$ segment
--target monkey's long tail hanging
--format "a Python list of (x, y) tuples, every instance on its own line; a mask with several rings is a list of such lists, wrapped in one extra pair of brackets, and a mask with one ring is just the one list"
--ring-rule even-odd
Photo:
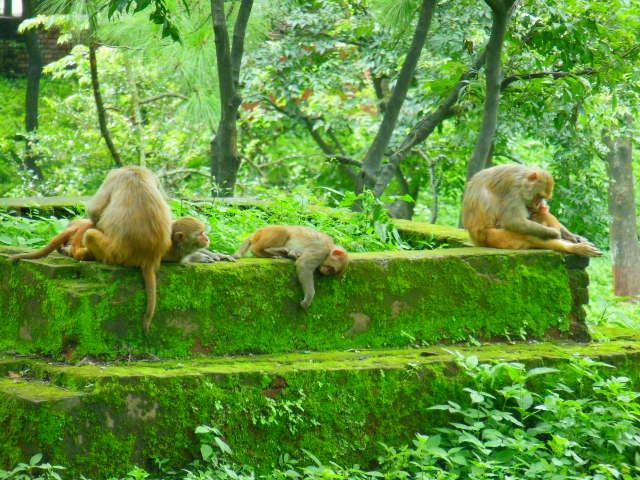
[(159, 260), (157, 263), (141, 266), (142, 274), (144, 280), (147, 299), (147, 305), (145, 314), (143, 318), (143, 327), (145, 335), (147, 335), (155, 312), (156, 304), (156, 276), (160, 266)]

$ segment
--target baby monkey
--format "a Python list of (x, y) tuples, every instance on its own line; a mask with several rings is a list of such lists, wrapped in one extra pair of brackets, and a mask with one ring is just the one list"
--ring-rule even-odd
[(531, 220), (546, 226), (555, 228), (559, 230), (562, 239), (575, 243), (591, 243), (585, 238), (571, 232), (551, 213), (547, 201), (543, 198), (529, 208)]
[(317, 269), (324, 275), (333, 275), (342, 276), (346, 270), (349, 263), (349, 257), (347, 252), (344, 248), (335, 245), (332, 239), (327, 235), (309, 227), (297, 226), (270, 225), (259, 229), (247, 238), (233, 255), (236, 259), (242, 257), (250, 250), (256, 257), (269, 258), (289, 258), (295, 260), (295, 264), (298, 278), (304, 293), (304, 297), (300, 304), (303, 309), (309, 308), (315, 294), (313, 273)]

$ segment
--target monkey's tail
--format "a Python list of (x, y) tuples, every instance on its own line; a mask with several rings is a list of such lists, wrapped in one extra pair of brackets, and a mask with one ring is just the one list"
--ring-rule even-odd
[(13, 255), (9, 259), (10, 262), (15, 262), (21, 259), (36, 259), (44, 257), (68, 242), (77, 229), (68, 230), (67, 229), (54, 237), (49, 244), (34, 252), (25, 253)]
[(251, 237), (248, 237), (241, 245), (232, 256), (237, 259), (243, 257), (247, 252), (251, 246)]
[(145, 314), (143, 318), (143, 328), (145, 333), (147, 335), (155, 312), (156, 304), (156, 275), (159, 269), (160, 263), (158, 260), (158, 262), (142, 265), (141, 268), (144, 281), (147, 299), (147, 305)]

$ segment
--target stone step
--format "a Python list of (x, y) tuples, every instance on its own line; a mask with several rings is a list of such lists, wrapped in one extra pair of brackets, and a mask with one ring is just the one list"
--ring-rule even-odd
[(516, 361), (535, 366), (553, 366), (561, 369), (566, 360), (576, 355), (602, 360), (618, 366), (615, 375), (628, 375), (638, 386), (640, 345), (638, 332), (632, 330), (609, 342), (589, 343), (487, 345), (479, 347), (443, 347), (299, 353), (191, 359), (180, 361), (103, 363), (71, 366), (28, 357), (6, 357), (0, 361), (0, 468), (5, 468), (43, 452), (45, 461), (68, 467), (64, 478), (99, 478), (122, 477), (136, 465), (154, 471), (154, 458), (167, 459), (170, 466), (185, 466), (199, 455), (199, 440), (193, 431), (201, 424), (219, 428), (234, 452), (233, 459), (242, 465), (252, 465), (259, 471), (269, 471), (284, 454), (299, 458), (304, 448), (325, 462), (336, 461), (344, 465), (371, 465), (383, 451), (380, 442), (397, 446), (410, 442), (416, 432), (447, 423), (446, 414), (428, 408), (449, 401), (464, 403), (468, 395), (463, 391), (469, 380), (454, 361), (461, 356), (475, 356), (480, 361)]
[(142, 333), (142, 316), (147, 302), (139, 269), (76, 261), (54, 254), (44, 259), (8, 263), (8, 255), (21, 249), (0, 246), (0, 313), (0, 350), (78, 360), (88, 355), (105, 359), (131, 355), (137, 357), (151, 354), (163, 358), (186, 358), (196, 355), (291, 352), (309, 350), (344, 350), (352, 348), (383, 348), (479, 340), (568, 338), (588, 341), (583, 305), (588, 301), (586, 259), (545, 251), (512, 251), (478, 248), (453, 248), (432, 250), (356, 253), (344, 279), (316, 276), (316, 297), (307, 312), (298, 307), (302, 294), (292, 261), (250, 258), (207, 265), (163, 265), (158, 276), (158, 306), (148, 337)]

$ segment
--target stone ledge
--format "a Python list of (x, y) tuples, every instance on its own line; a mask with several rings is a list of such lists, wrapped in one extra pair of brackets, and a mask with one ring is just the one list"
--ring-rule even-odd
[(558, 379), (571, 356), (586, 356), (618, 366), (615, 375), (627, 375), (638, 386), (640, 349), (637, 331), (618, 335), (624, 339), (590, 344), (577, 344), (570, 342), (456, 347), (453, 353), (450, 347), (340, 352), (325, 352), (217, 358), (162, 362), (135, 362), (74, 366), (57, 365), (45, 360), (22, 357), (0, 358), (0, 376), (7, 376), (11, 372), (24, 372), (26, 379), (0, 379), (0, 468), (7, 468), (37, 453), (43, 453), (47, 462), (66, 466), (65, 478), (100, 478), (123, 477), (135, 465), (154, 470), (153, 458), (167, 459), (170, 466), (183, 466), (198, 456), (199, 444), (193, 433), (196, 426), (204, 424), (219, 427), (234, 452), (234, 460), (263, 472), (271, 469), (282, 455), (298, 457), (304, 448), (324, 461), (369, 466), (383, 450), (379, 442), (397, 446), (410, 442), (415, 434), (446, 423), (448, 414), (428, 409), (432, 406), (450, 401), (466, 404), (468, 380), (455, 363), (457, 355), (475, 356), (482, 362), (504, 361), (525, 363), (529, 368), (545, 366), (558, 368)]
[(8, 263), (7, 256), (21, 250), (0, 246), (0, 274), (4, 280), (0, 289), (0, 349), (22, 353), (51, 355), (56, 358), (77, 359), (87, 355), (109, 358), (152, 354), (164, 358), (185, 358), (195, 355), (290, 352), (294, 351), (400, 347), (441, 343), (452, 344), (472, 339), (483, 340), (568, 338), (588, 340), (582, 306), (587, 300), (588, 277), (580, 267), (571, 266), (564, 255), (547, 251), (509, 251), (479, 248), (458, 248), (423, 251), (376, 252), (353, 255), (353, 261), (344, 279), (316, 276), (316, 297), (306, 313), (297, 305), (302, 297), (292, 261), (246, 258), (234, 263), (221, 262), (209, 265), (163, 265), (158, 278), (158, 308), (147, 338), (140, 327), (145, 298), (141, 275), (137, 269), (74, 261), (56, 254), (41, 260)]

